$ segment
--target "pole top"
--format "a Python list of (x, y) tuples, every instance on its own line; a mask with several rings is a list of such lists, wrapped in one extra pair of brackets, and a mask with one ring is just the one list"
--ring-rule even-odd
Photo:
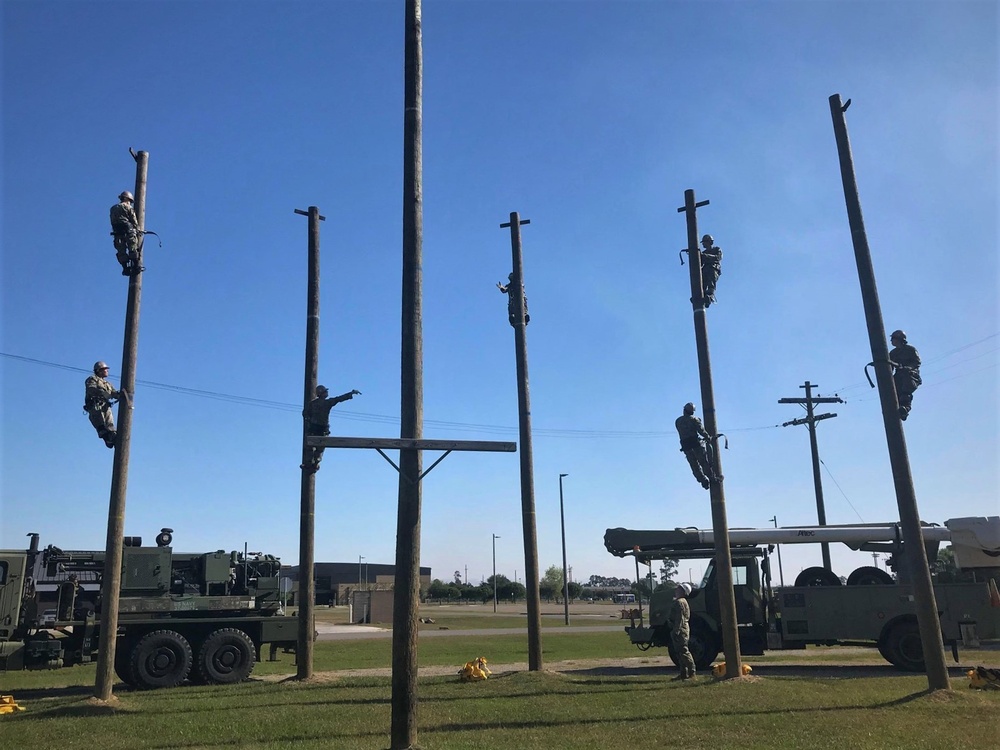
[[(300, 209), (294, 209), (294, 213), (299, 215), (306, 216), (310, 216), (310, 211), (305, 211)], [(326, 216), (319, 215), (318, 216), (319, 220), (324, 221), (326, 220)], [(310, 207), (310, 210), (315, 209), (318, 214), (318, 207)]]

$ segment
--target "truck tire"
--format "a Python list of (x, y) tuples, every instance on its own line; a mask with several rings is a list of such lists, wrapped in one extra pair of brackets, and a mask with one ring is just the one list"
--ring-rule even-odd
[(916, 672), (925, 672), (925, 665), (918, 623), (912, 619), (904, 619), (893, 624), (884, 639), (884, 645), (880, 646), (879, 651), (896, 667), (905, 671)]
[(862, 566), (855, 570), (848, 576), (847, 583), (848, 586), (859, 585), (892, 585), (894, 582), (890, 574), (879, 568), (872, 566)]
[(797, 587), (810, 586), (838, 586), (842, 585), (840, 578), (834, 573), (821, 566), (816, 566), (807, 568), (801, 571), (796, 578), (794, 584)]
[(130, 664), (133, 647), (133, 643), (121, 639), (116, 645), (114, 662), (113, 667), (115, 673), (123, 683), (130, 686), (134, 686), (134, 680), (131, 674)]
[(688, 646), (698, 670), (708, 670), (712, 665), (718, 655), (721, 648), (718, 636), (701, 620), (693, 619), (690, 623), (690, 633)]
[(197, 659), (197, 669), (199, 680), (207, 684), (228, 684), (240, 682), (248, 678), (252, 671), (256, 660), (254, 644), (248, 635), (239, 629), (231, 628), (223, 628), (214, 631), (207, 636), (199, 649)]
[(187, 640), (177, 632), (169, 630), (155, 630), (140, 638), (132, 650), (130, 662), (130, 675), (134, 682), (134, 686), (140, 689), (148, 689), (177, 686), (187, 678), (192, 665), (192, 649)]

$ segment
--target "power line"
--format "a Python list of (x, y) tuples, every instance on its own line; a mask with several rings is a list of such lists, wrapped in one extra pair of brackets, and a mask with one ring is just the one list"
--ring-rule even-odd
[(837, 487), (851, 508), (862, 522), (865, 523), (864, 519), (855, 507), (841, 487), (824, 462), (821, 459), (820, 462), (826, 470), (828, 475)]

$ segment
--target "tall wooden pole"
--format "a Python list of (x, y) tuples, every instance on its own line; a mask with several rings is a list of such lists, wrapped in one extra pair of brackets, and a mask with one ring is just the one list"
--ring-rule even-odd
[(691, 290), (696, 344), (700, 376), (702, 404), (706, 430), (711, 436), (715, 476), (710, 485), (711, 510), (715, 543), (715, 566), (718, 585), (721, 626), (727, 678), (737, 677), (742, 674), (732, 570), (732, 565), (723, 479), (708, 340), (705, 302), (703, 292), (696, 210), (709, 202), (695, 203), (694, 190), (685, 190), (685, 205), (677, 210), (686, 213)]
[[(404, 155), (403, 160), (403, 251), (401, 338), (401, 438), (421, 439), (423, 417), (422, 354), (422, 56), (420, 0), (406, 0), (405, 11)], [(417, 668), (420, 538), (422, 451), (404, 448), (400, 453), (392, 647), (391, 750), (404, 750), (417, 744)]]
[[(299, 582), (298, 634), (296, 655), (297, 679), (311, 678), (313, 672), (315, 592), (314, 550), (315, 546), (315, 484), (316, 474), (311, 465), (311, 449), (306, 446), (307, 428), (303, 419), (303, 438), (300, 507)], [(308, 250), (307, 315), (303, 410), (314, 397), (318, 380), (318, 363), (320, 303), (320, 221), (324, 219), (316, 206), (310, 206), (308, 211), (295, 210), (296, 214), (308, 216)]]
[(833, 94), (829, 100), (839, 158), (846, 204), (861, 289), (872, 356), (883, 416), (883, 420), (901, 525), (908, 574), (912, 581), (918, 625), (930, 689), (946, 689), (950, 687), (935, 596), (920, 521), (902, 424), (899, 418), (897, 398), (871, 256), (864, 225), (845, 115), (847, 106), (843, 105), (839, 94)]
[(541, 622), (540, 617), (540, 577), (537, 547), (536, 520), (533, 475), (533, 463), (529, 381), (528, 374), (526, 334), (526, 313), (524, 302), (523, 264), (520, 231), (521, 224), (529, 224), (531, 220), (520, 220), (517, 212), (511, 212), (509, 223), (502, 224), (501, 228), (510, 227), (511, 235), (513, 277), (508, 288), (509, 299), (513, 305), (516, 364), (518, 392), (521, 495), (528, 619), (528, 662), (530, 671), (542, 670)]
[[(134, 402), (142, 278), (142, 271), (130, 274), (126, 313), (120, 389), (122, 395), (119, 405), (107, 530), (105, 563), (102, 581), (99, 650), (95, 687), (95, 697), (106, 702), (112, 698), (118, 615), (122, 574), (123, 542), (132, 417)], [(145, 227), (145, 206), (148, 163), (148, 152), (141, 151), (134, 155), (136, 163), (135, 197), (135, 209), (140, 231)], [(141, 254), (134, 264), (141, 265)]]

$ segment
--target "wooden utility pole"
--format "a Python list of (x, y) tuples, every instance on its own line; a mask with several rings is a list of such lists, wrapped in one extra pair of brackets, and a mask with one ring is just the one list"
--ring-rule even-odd
[[(807, 411), (807, 417), (785, 422), (782, 426), (807, 424), (809, 429), (813, 474), (819, 526), (826, 526), (826, 518), (815, 424), (822, 420), (837, 417), (836, 413), (830, 413), (819, 415), (814, 414), (814, 405), (822, 403), (845, 403), (838, 396), (828, 397), (812, 396), (812, 388), (818, 386), (807, 381), (800, 388), (806, 389), (806, 398), (785, 398), (779, 399), (779, 403), (791, 403), (804, 405)], [(823, 542), (821, 546), (823, 566), (827, 571), (832, 571), (829, 543)]]
[[(303, 436), (300, 510), (299, 588), (298, 631), (296, 655), (297, 679), (311, 678), (313, 671), (315, 591), (314, 558), (315, 524), (315, 485), (316, 473), (312, 466), (311, 454), (314, 449), (306, 446), (307, 426), (303, 419)], [(307, 212), (296, 208), (294, 213), (308, 217), (307, 314), (303, 411), (315, 396), (318, 379), (318, 361), (320, 306), (320, 222), (325, 220), (316, 206), (310, 206)]]
[(531, 220), (520, 220), (517, 212), (512, 212), (508, 223), (501, 224), (501, 228), (510, 228), (511, 235), (513, 276), (508, 285), (509, 309), (514, 312), (511, 324), (514, 328), (519, 418), (520, 467), (522, 515), (528, 619), (528, 662), (530, 671), (542, 670), (541, 622), (540, 617), (540, 588), (533, 475), (532, 438), (526, 336), (526, 318), (520, 226)]
[(932, 690), (950, 688), (938, 611), (923, 537), (902, 424), (899, 418), (897, 398), (871, 256), (864, 225), (845, 115), (850, 100), (844, 105), (839, 94), (833, 94), (829, 100), (839, 158), (846, 205), (858, 271), (872, 357), (883, 415), (883, 420), (900, 519), (908, 572), (912, 579), (916, 613), (929, 686)]
[[(405, 0), (404, 78), (403, 246), (401, 365), (401, 439), (421, 439), (423, 417), (422, 386), (422, 40), (420, 0)], [(422, 451), (415, 449), (400, 449), (392, 647), (391, 750), (404, 750), (416, 744), (417, 728), (417, 664), (419, 584)]]
[[(104, 571), (102, 580), (99, 649), (95, 687), (95, 697), (104, 701), (112, 699), (112, 693), (122, 571), (124, 527), (132, 418), (134, 401), (142, 278), (142, 271), (130, 273), (125, 323), (119, 407), (109, 508)], [(140, 232), (144, 229), (146, 189), (149, 152), (132, 153), (136, 163), (134, 204)], [(142, 252), (140, 247), (139, 258), (132, 263), (141, 268)]]
[(699, 248), (696, 209), (709, 204), (708, 200), (696, 204), (694, 190), (685, 190), (685, 205), (677, 209), (679, 213), (686, 213), (690, 278), (695, 334), (701, 386), (702, 407), (705, 427), (711, 438), (715, 476), (710, 485), (711, 510), (715, 543), (715, 565), (718, 584), (721, 625), (726, 666), (726, 678), (738, 677), (742, 674), (732, 570), (732, 565), (717, 424), (707, 330), (706, 311), (701, 270), (701, 252)]

